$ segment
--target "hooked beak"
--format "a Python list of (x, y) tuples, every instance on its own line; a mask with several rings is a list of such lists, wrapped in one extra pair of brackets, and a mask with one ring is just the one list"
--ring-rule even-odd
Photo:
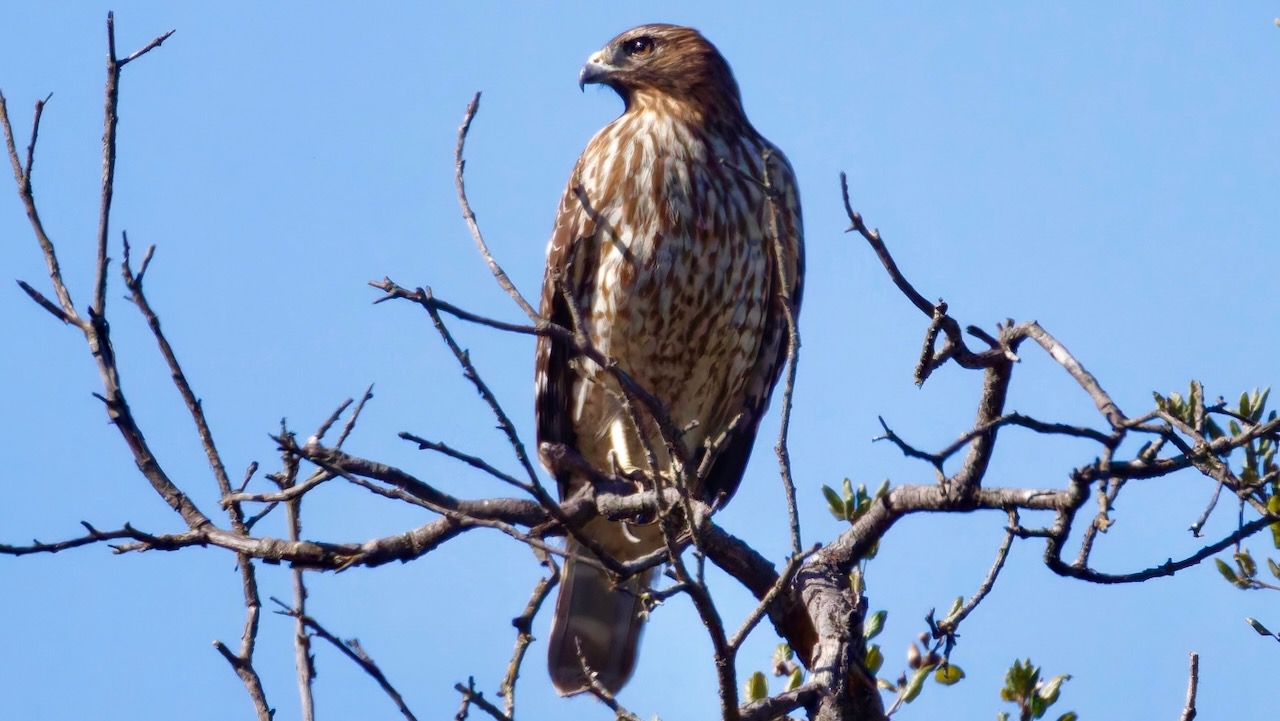
[(585, 90), (585, 85), (604, 83), (615, 69), (606, 59), (603, 49), (592, 55), (579, 72), (579, 84), (580, 90)]

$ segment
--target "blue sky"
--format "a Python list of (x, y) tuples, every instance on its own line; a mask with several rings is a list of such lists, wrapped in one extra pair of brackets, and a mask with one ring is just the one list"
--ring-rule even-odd
[[(365, 281), (388, 276), (492, 316), (521, 318), (476, 255), (453, 198), (451, 156), (457, 124), (472, 92), (485, 91), (468, 149), (470, 198), (496, 255), (526, 294), (538, 285), (554, 207), (579, 150), (622, 106), (608, 90), (576, 88), (583, 59), (623, 28), (656, 20), (699, 26), (733, 64), (752, 122), (789, 155), (801, 182), (810, 262), (802, 324), (804, 347), (791, 441), (807, 543), (837, 535), (817, 488), (824, 482), (930, 482), (932, 472), (871, 441), (881, 414), (908, 440), (938, 448), (968, 427), (981, 379), (950, 367), (916, 390), (910, 379), (925, 321), (894, 289), (866, 245), (843, 231), (837, 173), (848, 171), (854, 206), (883, 232), (904, 270), (927, 297), (944, 296), (959, 320), (989, 327), (1006, 317), (1038, 320), (1070, 348), (1130, 414), (1198, 377), (1211, 397), (1275, 383), (1279, 342), (1271, 293), (1280, 259), (1275, 213), (1280, 204), (1280, 32), (1273, 3), (811, 3), (807, 5), (651, 2), (643, 12), (621, 4), (386, 3), (371, 9), (304, 3), (163, 4), (116, 2), (118, 43), (125, 52), (174, 27), (171, 42), (124, 73), (114, 231), (159, 248), (148, 277), (149, 293), (203, 403), (230, 468), (272, 463), (279, 418), (307, 433), (342, 399), (378, 384), (350, 450), (402, 466), (460, 496), (506, 495), (504, 486), (396, 440), (398, 430), (430, 437), (513, 464), (488, 414), (421, 313), (405, 304), (376, 305)], [(1060, 704), (1088, 718), (1176, 718), (1185, 691), (1187, 651), (1201, 652), (1201, 713), (1254, 719), (1268, 714), (1277, 650), (1241, 622), (1248, 615), (1280, 627), (1280, 596), (1232, 590), (1209, 565), (1138, 587), (1101, 588), (1059, 578), (1042, 567), (1039, 543), (1017, 544), (999, 586), (966, 624), (954, 659), (970, 676), (953, 689), (929, 688), (902, 718), (992, 718), (1008, 662), (1029, 655), (1049, 673), (1073, 673)], [(0, 718), (248, 718), (242, 686), (210, 643), (239, 639), (242, 612), (232, 558), (214, 550), (118, 557), (94, 547), (52, 557), (0, 558)], [(7, 542), (75, 536), (79, 521), (171, 532), (178, 522), (145, 483), (93, 397), (99, 383), (83, 342), (10, 286), (0, 292), (0, 376), (6, 401), (0, 538)], [(527, 550), (497, 534), (471, 533), (414, 564), (311, 577), (312, 611), (336, 633), (361, 639), (422, 719), (449, 717), (458, 705), (452, 685), (469, 677), (495, 692), (514, 639), (508, 621), (522, 609), (539, 570)], [(43, 123), (34, 184), (79, 306), (87, 299), (97, 218), (105, 5), (26, 3), (7, 11), (0, 82), (24, 138), (33, 100), (54, 92)], [(1000, 543), (1002, 516), (910, 518), (894, 528), (868, 573), (872, 608), (888, 608), (887, 668), (898, 668), (927, 611), (975, 590)], [(217, 490), (143, 323), (127, 304), (113, 271), (110, 309), (126, 394), (169, 472), (205, 507), (214, 507)], [(638, 673), (621, 699), (643, 717), (706, 718), (716, 707), (709, 646), (688, 603), (673, 600), (649, 624)], [(1208, 483), (1191, 477), (1130, 485), (1094, 558), (1106, 571), (1136, 570), (1197, 549), (1186, 529), (1209, 498)], [(333, 484), (304, 509), (307, 537), (359, 541), (420, 525), (423, 515)], [(528, 439), (532, 435), (532, 341), (454, 324), (458, 336)], [(777, 560), (788, 548), (780, 485), (766, 439), (722, 524)], [(1061, 486), (1069, 468), (1093, 459), (1092, 447), (1006, 434), (989, 484)], [(1091, 423), (1092, 406), (1056, 365), (1029, 348), (1015, 378), (1009, 408), (1047, 419)], [(397, 718), (373, 683), (330, 649), (318, 648), (317, 702), (325, 718)], [(42, 262), (11, 186), (0, 192), (0, 275), (47, 287)], [(288, 620), (265, 617), (258, 661), (279, 720), (298, 718)], [(589, 701), (554, 698), (536, 644), (521, 681), (520, 718), (609, 717)], [(730, 626), (751, 607), (746, 594), (712, 577)], [(765, 668), (774, 640), (764, 628), (743, 651), (742, 668)], [(288, 573), (265, 568), (263, 594), (288, 597)], [(1225, 512), (1208, 529), (1223, 534), (1234, 521)]]

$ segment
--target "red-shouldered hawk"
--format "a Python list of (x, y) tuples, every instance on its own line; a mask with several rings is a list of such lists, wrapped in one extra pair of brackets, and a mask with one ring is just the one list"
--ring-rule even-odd
[[(627, 30), (589, 58), (579, 75), (580, 85), (599, 82), (620, 94), (626, 110), (592, 139), (576, 165), (562, 199), (550, 243), (541, 306), (542, 316), (571, 329), (573, 310), (556, 288), (554, 278), (562, 278), (593, 344), (664, 405), (675, 426), (684, 430), (688, 478), (702, 465), (709, 441), (721, 437), (738, 418), (736, 429), (714, 448), (700, 494), (717, 505), (731, 497), (742, 477), (760, 421), (786, 359), (786, 302), (798, 311), (803, 277), (802, 222), (794, 174), (784, 155), (754, 129), (745, 116), (732, 70), (717, 49), (694, 29), (656, 23)], [(616, 692), (633, 672), (642, 624), (640, 594), (648, 586), (652, 571), (617, 585), (571, 537), (549, 643), (549, 666), (556, 689), (566, 695), (587, 690), (582, 660), (605, 688)], [(641, 435), (620, 404), (616, 382), (589, 360), (576, 356), (567, 345), (545, 336), (538, 340), (536, 360), (536, 409), (538, 443), (565, 444), (602, 472), (654, 471), (670, 478), (670, 460), (655, 426), (644, 429), (658, 457), (659, 468), (648, 470)], [(621, 561), (634, 560), (663, 546), (658, 525), (621, 524), (598, 517), (582, 530)], [(555, 473), (564, 499), (589, 482), (542, 459)], [(773, 233), (776, 226), (792, 298), (784, 297), (779, 281)], [(766, 196), (765, 179), (776, 194), (772, 205)]]

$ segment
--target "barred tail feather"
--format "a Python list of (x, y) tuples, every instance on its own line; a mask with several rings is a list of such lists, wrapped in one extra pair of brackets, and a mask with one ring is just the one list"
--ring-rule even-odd
[[(548, 660), (551, 677), (557, 692), (566, 696), (586, 691), (591, 686), (583, 668), (584, 663), (601, 685), (612, 693), (618, 692), (634, 671), (643, 624), (641, 593), (647, 586), (653, 571), (647, 571), (615, 586), (610, 580), (606, 571), (589, 563), (570, 557), (565, 562), (550, 635)], [(566, 549), (571, 556), (582, 554), (583, 548), (570, 537)]]

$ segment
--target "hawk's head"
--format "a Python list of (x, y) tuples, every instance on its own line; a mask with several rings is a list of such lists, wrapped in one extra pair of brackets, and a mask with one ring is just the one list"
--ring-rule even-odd
[(666, 99), (704, 104), (712, 103), (725, 104), (740, 111), (741, 105), (738, 88), (728, 64), (718, 50), (695, 29), (667, 24), (650, 24), (636, 27), (621, 33), (589, 58), (579, 73), (580, 88), (589, 83), (608, 85), (620, 95), (629, 108), (637, 101)]

